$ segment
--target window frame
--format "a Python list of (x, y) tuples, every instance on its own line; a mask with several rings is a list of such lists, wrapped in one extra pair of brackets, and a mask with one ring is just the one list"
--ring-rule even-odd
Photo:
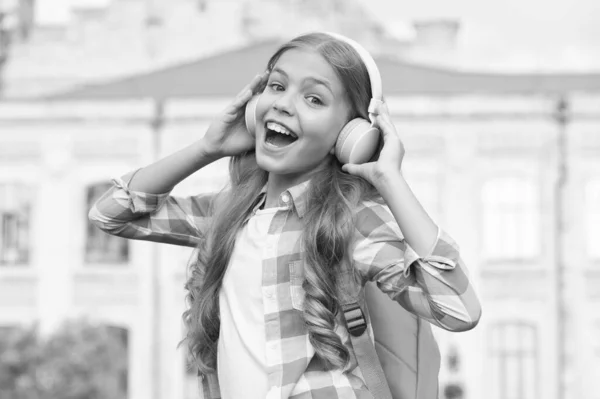
[[(34, 203), (33, 193), (33, 189), (31, 185), (23, 182), (11, 181), (0, 181), (0, 269), (19, 269), (31, 267), (31, 256), (32, 248), (31, 241), (32, 211)], [(10, 248), (6, 246), (5, 231), (5, 221), (7, 215), (16, 215), (16, 248)], [(13, 208), (9, 206), (5, 208), (3, 202), (1, 195), (5, 188), (10, 188), (6, 191), (13, 194), (13, 199), (18, 205)], [(7, 257), (5, 251), (12, 250), (16, 251), (16, 259), (11, 261)]]
[[(585, 249), (584, 249), (586, 258), (588, 262), (597, 266), (600, 266), (600, 249), (596, 255), (590, 249), (590, 247), (599, 247), (596, 245), (590, 245), (591, 239), (590, 234), (591, 236), (590, 226), (594, 226), (597, 230), (597, 235), (600, 239), (600, 226), (594, 224), (594, 220), (600, 222), (600, 176), (596, 176), (588, 178), (584, 181), (583, 190), (583, 212), (582, 219), (584, 222)], [(589, 200), (589, 192), (588, 192), (590, 185), (597, 185), (596, 190), (597, 200), (596, 202)], [(592, 219), (589, 212), (592, 204), (596, 204), (595, 210), (591, 214), (597, 217)]]
[[(487, 343), (486, 348), (487, 356), (491, 364), (487, 369), (496, 370), (496, 366), (493, 362), (498, 362), (497, 366), (503, 373), (499, 375), (495, 375), (492, 371), (492, 378), (497, 378), (497, 386), (502, 387), (497, 397), (499, 399), (511, 399), (511, 396), (507, 396), (506, 391), (508, 379), (505, 374), (508, 369), (507, 365), (507, 358), (516, 358), (519, 363), (519, 367), (520, 373), (516, 373), (519, 379), (519, 397), (524, 399), (524, 395), (523, 371), (525, 367), (524, 363), (530, 358), (533, 362), (533, 396), (525, 399), (539, 399), (541, 392), (540, 367), (541, 367), (540, 356), (540, 339), (539, 334), (540, 330), (535, 322), (520, 320), (495, 321), (487, 327), (486, 341)], [(511, 348), (501, 348), (501, 345), (495, 347), (495, 334), (499, 334), (498, 341), (502, 344), (506, 342), (508, 334), (505, 331), (510, 328), (517, 328), (517, 330), (528, 330), (532, 333), (531, 348), (523, 348), (524, 342), (523, 338), (524, 333), (516, 334), (521, 338), (516, 341), (517, 349)], [(492, 386), (496, 385), (492, 382)]]

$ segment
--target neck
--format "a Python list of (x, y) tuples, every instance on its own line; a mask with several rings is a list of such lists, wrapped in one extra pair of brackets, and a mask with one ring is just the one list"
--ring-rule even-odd
[(265, 208), (275, 207), (278, 206), (278, 201), (279, 197), (282, 193), (290, 188), (295, 186), (308, 180), (322, 169), (330, 166), (329, 160), (324, 160), (322, 163), (313, 169), (307, 172), (292, 174), (277, 174), (270, 172), (268, 178), (266, 195)]

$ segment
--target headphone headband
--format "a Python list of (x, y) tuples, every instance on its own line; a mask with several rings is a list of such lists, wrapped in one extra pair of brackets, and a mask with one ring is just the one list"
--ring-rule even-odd
[(327, 34), (352, 46), (359, 55), (365, 66), (368, 72), (371, 85), (371, 93), (372, 97), (368, 109), (369, 117), (372, 123), (373, 122), (379, 106), (383, 105), (382, 84), (381, 76), (378, 68), (373, 58), (365, 48), (357, 42), (347, 37), (337, 33), (329, 32), (324, 32)]

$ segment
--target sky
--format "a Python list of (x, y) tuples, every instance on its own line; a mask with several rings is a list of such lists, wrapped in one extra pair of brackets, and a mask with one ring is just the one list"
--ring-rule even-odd
[[(468, 66), (506, 70), (551, 70), (555, 69), (586, 70), (600, 70), (600, 0), (417, 0), (364, 0), (365, 8), (375, 17), (386, 25), (390, 31), (405, 35), (407, 24), (416, 19), (455, 18), (461, 22), (458, 47)], [(71, 5), (102, 5), (116, 0), (37, 0), (39, 21), (47, 23), (65, 21), (68, 17), (68, 10)], [(210, 1), (232, 1), (228, 0), (208, 0), (210, 7)], [(0, 0), (7, 2), (16, 0)]]

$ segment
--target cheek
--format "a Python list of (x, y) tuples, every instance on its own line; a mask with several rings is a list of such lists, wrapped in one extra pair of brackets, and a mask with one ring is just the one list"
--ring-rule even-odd
[(314, 142), (319, 145), (325, 145), (329, 147), (335, 143), (340, 132), (344, 126), (344, 122), (335, 117), (333, 118), (330, 117), (325, 119), (321, 118), (311, 118), (305, 121), (305, 125), (313, 134)]

